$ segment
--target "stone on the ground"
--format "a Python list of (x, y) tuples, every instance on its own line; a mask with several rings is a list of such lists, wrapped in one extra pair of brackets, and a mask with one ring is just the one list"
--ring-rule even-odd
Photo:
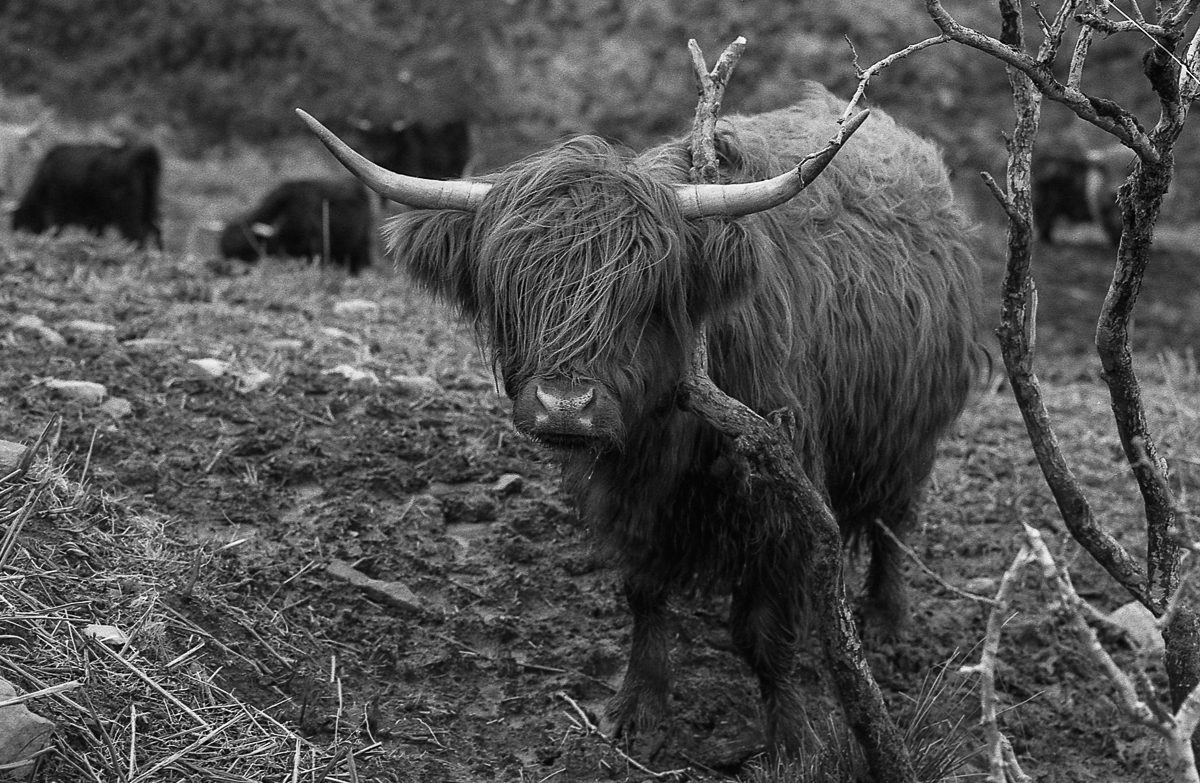
[(1123, 629), (1132, 641), (1141, 649), (1154, 654), (1161, 654), (1164, 650), (1164, 643), (1162, 635), (1157, 626), (1153, 613), (1139, 602), (1134, 601), (1121, 606), (1108, 615), (1108, 621)]
[(362, 339), (349, 332), (335, 327), (322, 327), (320, 330), (323, 335), (332, 339), (344, 341), (354, 345), (362, 345)]
[(190, 359), (187, 363), (195, 378), (206, 379), (216, 379), (222, 377), (229, 369), (230, 363), (225, 361), (213, 358)]
[(266, 346), (272, 350), (279, 351), (298, 351), (303, 349), (304, 343), (302, 340), (294, 338), (276, 338), (266, 342)]
[(393, 375), (388, 378), (402, 394), (442, 394), (442, 388), (436, 380), (428, 376), (404, 375)]
[(150, 352), (163, 350), (175, 346), (174, 342), (165, 338), (145, 337), (143, 338), (136, 338), (123, 341), (120, 345), (135, 350), (140, 350)]
[(22, 444), (0, 440), (0, 477), (6, 476), (18, 468), (25, 458), (28, 448)]
[(246, 393), (251, 393), (260, 389), (272, 379), (271, 374), (258, 369), (250, 369), (237, 374), (238, 381), (237, 388), (239, 392)]
[(373, 301), (361, 299), (353, 299), (336, 302), (333, 306), (333, 311), (336, 315), (343, 316), (369, 316), (373, 317), (377, 315), (380, 309), (380, 305)]
[(59, 325), (59, 330), (68, 333), (83, 334), (96, 336), (109, 335), (115, 333), (115, 326), (100, 322), (84, 319), (75, 319), (63, 323)]
[(46, 326), (39, 316), (26, 314), (18, 317), (12, 324), (12, 331), (16, 334), (35, 338), (52, 345), (60, 345), (65, 344), (65, 339), (59, 332)]
[(61, 396), (83, 402), (87, 404), (99, 404), (106, 397), (107, 389), (103, 384), (87, 381), (68, 380), (56, 379), (51, 378), (45, 381), (45, 385)]
[(83, 634), (103, 643), (119, 646), (126, 645), (129, 641), (129, 637), (125, 633), (115, 626), (103, 624), (89, 624), (83, 628)]
[(423, 603), (413, 591), (401, 582), (380, 580), (370, 577), (354, 568), (350, 564), (340, 560), (333, 560), (327, 568), (328, 573), (362, 590), (376, 600), (412, 611), (420, 611)]
[(353, 382), (366, 381), (375, 384), (379, 383), (378, 377), (372, 372), (367, 370), (363, 370), (346, 364), (341, 364), (323, 372), (326, 374), (340, 375), (347, 380)]
[(113, 397), (106, 400), (99, 406), (99, 410), (109, 416), (115, 419), (124, 418), (132, 414), (133, 410), (132, 405), (127, 399), (120, 397)]
[[(6, 765), (15, 764), (19, 765), (4, 771), (3, 778), (11, 780), (26, 780), (34, 771), (34, 763), (31, 759), (27, 764), (20, 764), (47, 746), (54, 727), (53, 722), (32, 712), (23, 704), (14, 704), (6, 707), (0, 707), (0, 770)], [(8, 701), (17, 695), (15, 687), (0, 678), (0, 702)]]
[(494, 493), (503, 496), (511, 494), (519, 493), (523, 487), (523, 478), (520, 474), (509, 473), (501, 475), (491, 488)]
[(963, 589), (970, 593), (992, 597), (999, 588), (999, 582), (996, 578), (988, 576), (982, 576), (969, 579), (963, 586)]

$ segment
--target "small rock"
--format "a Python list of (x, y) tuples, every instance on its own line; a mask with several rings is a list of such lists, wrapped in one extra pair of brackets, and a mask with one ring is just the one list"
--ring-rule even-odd
[(107, 394), (106, 386), (95, 382), (52, 379), (47, 379), (44, 383), (49, 388), (62, 396), (89, 404), (99, 404)]
[(1109, 622), (1121, 628), (1125, 631), (1136, 646), (1153, 654), (1162, 654), (1165, 648), (1162, 635), (1157, 626), (1152, 612), (1137, 601), (1126, 604), (1118, 608), (1108, 615)]
[(362, 344), (362, 340), (358, 337), (344, 330), (333, 327), (322, 327), (320, 331), (324, 335), (330, 338), (347, 342), (357, 346)]
[(123, 646), (129, 642), (129, 637), (125, 633), (115, 626), (100, 624), (90, 624), (85, 626), (82, 632), (83, 634), (103, 643), (118, 646)]
[(172, 347), (175, 345), (173, 341), (163, 338), (145, 337), (147, 338), (136, 338), (123, 341), (121, 345), (133, 350), (157, 351)]
[(389, 375), (389, 380), (395, 384), (399, 392), (406, 394), (441, 394), (443, 390), (436, 380), (427, 376)]
[(272, 378), (271, 374), (261, 370), (255, 369), (251, 369), (238, 374), (238, 391), (244, 393), (251, 393), (259, 390)]
[(420, 611), (423, 603), (413, 591), (401, 582), (380, 580), (370, 577), (354, 568), (350, 564), (340, 560), (333, 560), (327, 568), (328, 574), (346, 581), (350, 584), (363, 590), (376, 600), (413, 611)]
[(493, 493), (501, 496), (505, 496), (518, 493), (522, 490), (524, 478), (520, 475), (510, 473), (501, 475), (491, 487)]
[(103, 335), (107, 335), (115, 333), (115, 326), (109, 324), (83, 319), (76, 319), (60, 324), (59, 329), (64, 332), (97, 336)]
[(36, 331), (37, 338), (42, 341), (51, 345), (63, 345), (67, 342), (60, 333), (53, 329), (48, 327), (42, 327)]
[(328, 370), (324, 371), (324, 374), (335, 374), (340, 375), (347, 380), (353, 382), (364, 381), (368, 381), (374, 384), (379, 384), (379, 379), (373, 372), (356, 368), (350, 365), (342, 364)]
[(225, 361), (213, 358), (196, 359), (188, 360), (189, 367), (192, 368), (193, 377), (207, 379), (214, 379), (222, 377), (229, 369), (230, 363)]
[(46, 326), (40, 318), (34, 315), (21, 315), (13, 322), (12, 329), (14, 333), (38, 339), (52, 345), (62, 345), (66, 342), (64, 337), (58, 332)]
[(963, 589), (970, 593), (987, 596), (994, 596), (999, 587), (999, 581), (993, 577), (983, 576), (974, 578), (968, 580), (964, 586)]
[(333, 306), (333, 311), (335, 315), (344, 316), (368, 316), (373, 317), (379, 314), (380, 304), (372, 301), (361, 299), (353, 299), (336, 302)]
[[(0, 708), (0, 769), (4, 769), (7, 780), (23, 780), (28, 778), (34, 770), (34, 762), (31, 757), (47, 745), (55, 726), (53, 722), (32, 712), (23, 704), (15, 704)], [(14, 698), (17, 694), (16, 689), (8, 682), (0, 679), (0, 702)], [(31, 759), (28, 763), (20, 763), (27, 759)]]
[(17, 317), (13, 322), (11, 328), (14, 330), (35, 330), (44, 326), (44, 322), (40, 317), (30, 314), (25, 314)]
[(278, 338), (266, 341), (266, 346), (272, 350), (284, 352), (293, 352), (302, 350), (304, 346), (303, 340), (292, 338)]
[(0, 440), (0, 477), (6, 476), (19, 468), (21, 464), (25, 459), (28, 450), (26, 446), (16, 443), (3, 440)]
[(132, 414), (133, 410), (131, 403), (126, 398), (116, 397), (112, 397), (102, 403), (99, 408), (101, 412), (115, 419), (124, 418)]

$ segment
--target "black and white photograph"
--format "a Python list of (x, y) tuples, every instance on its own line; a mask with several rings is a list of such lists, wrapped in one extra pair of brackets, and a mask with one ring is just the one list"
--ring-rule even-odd
[(815, 0), (0, 0), (0, 780), (33, 783), (1200, 783), (1200, 140), (1189, 112), (1200, 93), (1200, 3), (1195, 0)]

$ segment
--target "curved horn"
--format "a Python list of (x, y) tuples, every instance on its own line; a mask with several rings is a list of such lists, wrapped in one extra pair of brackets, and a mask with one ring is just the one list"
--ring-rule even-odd
[(783, 204), (798, 194), (816, 178), (868, 116), (869, 112), (865, 110), (845, 121), (837, 136), (822, 149), (805, 157), (797, 166), (773, 178), (749, 183), (676, 185), (675, 190), (683, 217), (690, 218), (721, 216), (736, 217), (752, 214)]
[(475, 211), (491, 188), (491, 184), (464, 180), (435, 180), (403, 175), (378, 166), (353, 150), (332, 132), (303, 110), (296, 109), (297, 114), (338, 160), (357, 177), (373, 190), (388, 199), (411, 207), (423, 209), (452, 209)]

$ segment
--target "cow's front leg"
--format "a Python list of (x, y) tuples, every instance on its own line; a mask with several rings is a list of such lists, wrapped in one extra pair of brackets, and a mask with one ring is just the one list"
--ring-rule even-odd
[[(748, 576), (735, 585), (731, 610), (731, 629), (734, 643), (757, 677), (764, 706), (767, 738), (771, 750), (793, 757), (798, 756), (805, 736), (811, 731), (805, 712), (796, 663), (796, 656), (799, 639), (800, 609), (792, 591), (799, 590), (797, 573), (765, 568), (765, 573)], [(770, 572), (779, 575), (777, 579), (769, 578)]]
[(623, 588), (633, 617), (632, 641), (628, 665), (619, 691), (609, 702), (606, 708), (605, 731), (612, 736), (650, 730), (658, 726), (664, 717), (670, 679), (667, 631), (667, 589), (661, 580), (637, 574), (627, 574)]

